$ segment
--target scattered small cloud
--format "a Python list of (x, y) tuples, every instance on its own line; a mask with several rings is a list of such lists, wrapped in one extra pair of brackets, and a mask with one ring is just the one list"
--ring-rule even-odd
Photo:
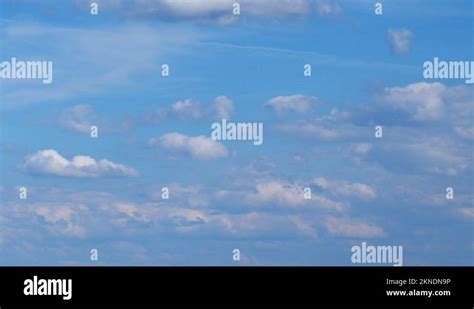
[(393, 29), (389, 29), (387, 33), (388, 38), (392, 52), (399, 55), (408, 53), (410, 51), (410, 47), (413, 36), (413, 34), (410, 30), (406, 29), (401, 29), (397, 30)]
[[(184, 153), (194, 158), (204, 160), (223, 158), (228, 157), (228, 151), (224, 145), (215, 141), (208, 137), (202, 136), (191, 137), (173, 132), (175, 133), (168, 133), (161, 136), (159, 140), (159, 145), (165, 149)], [(157, 140), (150, 140), (152, 146), (156, 144)]]
[(312, 110), (312, 108), (320, 103), (316, 97), (312, 96), (296, 95), (290, 96), (278, 96), (271, 99), (263, 105), (266, 107), (270, 107), (275, 111), (280, 114), (287, 111), (292, 111), (301, 114), (307, 113)]
[(232, 100), (231, 100), (225, 96), (219, 96), (215, 98), (211, 108), (211, 114), (213, 118), (218, 119), (230, 119), (232, 115), (234, 112), (234, 106)]
[(377, 197), (376, 189), (364, 183), (353, 183), (345, 181), (330, 181), (322, 177), (314, 179), (314, 184), (320, 188), (329, 191), (335, 195), (352, 196), (358, 198), (366, 200), (371, 200)]
[(70, 108), (65, 109), (60, 115), (59, 120), (59, 125), (64, 128), (72, 131), (82, 133), (86, 133), (90, 132), (91, 126), (97, 124), (97, 117), (93, 109), (90, 105), (77, 105)]
[(195, 120), (199, 119), (203, 116), (202, 111), (202, 109), (199, 102), (198, 102), (188, 99), (184, 100), (181, 100), (174, 103), (171, 108), (171, 113), (181, 120), (192, 119), (190, 120)]
[(384, 237), (385, 233), (383, 229), (375, 225), (362, 222), (353, 221), (349, 219), (345, 218), (327, 217), (325, 221), (325, 225), (327, 230), (331, 235), (344, 237), (363, 238), (371, 238)]
[(385, 88), (381, 94), (377, 95), (377, 99), (382, 103), (390, 107), (401, 110), (408, 113), (416, 120), (439, 120), (444, 115), (445, 105), (445, 101), (447, 86), (440, 83), (417, 82), (403, 87), (393, 87)]
[(272, 180), (268, 181), (256, 183), (254, 192), (249, 192), (245, 194), (245, 199), (248, 203), (257, 205), (266, 204), (276, 204), (285, 207), (294, 207), (307, 206), (304, 208), (325, 209), (333, 210), (337, 212), (341, 212), (343, 208), (343, 204), (315, 194), (311, 194), (311, 198), (305, 198), (305, 187), (295, 184), (277, 180)]
[(191, 99), (185, 99), (177, 101), (170, 106), (172, 107), (160, 107), (153, 111), (147, 111), (144, 117), (144, 122), (151, 124), (159, 124), (167, 120), (173, 119), (190, 121), (231, 119), (234, 112), (234, 105), (232, 100), (225, 96), (217, 96), (210, 104), (201, 104), (199, 101)]
[(69, 160), (60, 155), (56, 150), (50, 149), (41, 150), (33, 154), (26, 156), (24, 162), (20, 167), (20, 169), (32, 175), (52, 175), (66, 177), (87, 177), (92, 178), (107, 177), (128, 176), (126, 177), (138, 176), (138, 172), (134, 169), (121, 164), (115, 163), (105, 159), (96, 161), (96, 160), (89, 156), (78, 155)]

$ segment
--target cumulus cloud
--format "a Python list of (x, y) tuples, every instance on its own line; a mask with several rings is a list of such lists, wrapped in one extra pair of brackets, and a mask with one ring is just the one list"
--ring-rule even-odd
[(393, 87), (385, 88), (382, 93), (378, 97), (382, 103), (394, 108), (399, 109), (408, 113), (416, 120), (439, 120), (444, 114), (445, 97), (447, 86), (440, 83), (434, 83), (418, 82), (402, 87)]
[(356, 222), (346, 218), (327, 217), (325, 220), (325, 225), (328, 232), (332, 235), (345, 237), (366, 238), (373, 238), (386, 236), (382, 228), (375, 225), (362, 222)]
[(292, 207), (306, 205), (314, 206), (320, 208), (331, 209), (337, 211), (341, 211), (343, 205), (340, 203), (311, 193), (311, 199), (305, 199), (305, 188), (296, 184), (287, 183), (282, 181), (274, 180), (272, 181), (260, 182), (256, 184), (254, 192), (250, 192), (245, 195), (245, 198), (248, 203), (259, 204), (274, 203), (283, 206), (290, 206)]
[(327, 190), (336, 195), (351, 196), (356, 197), (361, 199), (370, 200), (376, 198), (377, 194), (375, 189), (367, 184), (357, 183), (352, 183), (345, 181), (330, 181), (322, 177), (314, 179), (314, 184), (323, 189)]
[(313, 107), (319, 103), (319, 101), (316, 97), (312, 96), (296, 95), (290, 96), (278, 96), (271, 99), (263, 105), (269, 107), (276, 111), (278, 113), (282, 113), (286, 111), (292, 111), (297, 113), (301, 113), (301, 114), (309, 112)]
[[(373, 136), (373, 122), (376, 121), (386, 127), (402, 126), (408, 130), (415, 124), (423, 122), (430, 122), (455, 133), (459, 137), (468, 140), (473, 140), (474, 127), (471, 119), (474, 101), (474, 88), (463, 85), (457, 86), (448, 86), (438, 82), (431, 83), (423, 82), (418, 82), (402, 86), (386, 87), (374, 95), (375, 104), (361, 104), (345, 106), (341, 109), (332, 109), (329, 114), (312, 118), (306, 117), (293, 121), (285, 122), (275, 125), (278, 130), (290, 134), (325, 141), (336, 141), (349, 140), (353, 143), (367, 144), (367, 138)], [(356, 151), (360, 154), (368, 152), (369, 148), (360, 146)], [(429, 128), (424, 127), (417, 130), (426, 132)], [(303, 117), (308, 113), (302, 113)]]
[(287, 184), (277, 181), (269, 181), (271, 182), (258, 183), (256, 186), (256, 192), (248, 194), (247, 197), (251, 201), (264, 203), (269, 202), (276, 202), (281, 204), (294, 205), (300, 205), (306, 201), (304, 198), (304, 192), (303, 188), (291, 184)]
[(410, 45), (413, 37), (413, 33), (410, 30), (406, 29), (394, 30), (396, 29), (389, 29), (387, 33), (388, 38), (392, 51), (397, 54), (404, 54), (408, 53), (410, 49)]
[[(377, 114), (377, 118), (383, 118), (395, 125), (400, 124), (405, 124), (409, 121), (424, 122), (424, 121), (437, 122), (438, 127), (446, 126), (460, 137), (471, 141), (474, 137), (474, 127), (472, 121), (472, 115), (474, 100), (474, 88), (463, 85), (459, 86), (448, 86), (437, 82), (433, 83), (419, 82), (404, 86), (388, 87), (376, 95), (379, 104), (377, 106), (381, 113)], [(393, 113), (397, 114), (396, 118)]]
[(135, 169), (103, 159), (98, 161), (88, 156), (78, 155), (69, 160), (60, 155), (56, 150), (50, 149), (41, 150), (33, 154), (26, 156), (24, 162), (20, 167), (21, 169), (30, 174), (37, 175), (53, 175), (67, 177), (88, 177), (95, 178), (99, 177), (128, 176), (138, 176), (138, 173)]
[(225, 96), (217, 96), (210, 104), (201, 104), (198, 100), (188, 99), (180, 100), (172, 104), (171, 107), (160, 108), (154, 111), (146, 113), (144, 120), (149, 123), (160, 123), (167, 118), (192, 121), (197, 120), (212, 120), (231, 119), (234, 112), (234, 105), (232, 100)]
[(202, 136), (191, 137), (173, 132), (175, 133), (168, 133), (161, 136), (159, 140), (159, 145), (166, 149), (185, 153), (196, 159), (206, 160), (227, 157), (228, 152), (225, 146), (208, 137)]
[(66, 129), (77, 132), (82, 133), (86, 133), (90, 132), (91, 127), (97, 120), (95, 113), (91, 106), (87, 105), (77, 105), (70, 108), (64, 110), (61, 114), (59, 120), (59, 125)]

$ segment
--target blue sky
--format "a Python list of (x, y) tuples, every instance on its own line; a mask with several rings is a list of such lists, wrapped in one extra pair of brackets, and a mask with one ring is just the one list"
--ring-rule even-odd
[[(99, 15), (90, 15), (89, 1), (1, 1), (1, 62), (9, 59), (53, 61), (54, 83), (46, 85), (37, 80), (1, 80), (0, 265), (351, 265), (351, 247), (362, 242), (377, 245), (404, 245), (404, 265), (472, 265), (474, 260), (473, 225), (473, 88), (462, 79), (424, 80), (423, 63), (436, 57), (449, 61), (473, 61), (473, 1), (383, 1), (383, 15), (374, 15), (374, 1), (328, 1), (324, 0), (260, 1), (241, 0), (241, 15), (232, 16), (232, 1), (99, 1)], [(247, 141), (209, 141), (212, 122), (225, 118), (235, 122), (263, 122), (265, 143), (258, 147)], [(164, 142), (174, 133), (185, 138), (182, 144)], [(90, 138), (89, 131), (91, 124), (99, 127), (99, 138)], [(99, 249), (99, 261), (90, 261), (90, 249)], [(232, 261), (232, 249), (241, 250), (241, 262)], [(27, 187), (27, 200), (18, 199), (19, 187)], [(374, 138), (374, 128), (379, 124), (383, 129), (383, 138)], [(303, 76), (303, 65), (312, 65), (312, 77)], [(170, 199), (161, 199), (161, 188), (170, 187)], [(170, 77), (161, 76), (162, 64), (170, 65)], [(303, 200), (303, 188), (311, 188), (312, 200)], [(446, 200), (446, 187), (454, 188), (454, 200)]]

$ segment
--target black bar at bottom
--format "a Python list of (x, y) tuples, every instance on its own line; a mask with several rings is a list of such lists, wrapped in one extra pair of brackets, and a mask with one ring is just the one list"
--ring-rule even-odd
[[(207, 304), (228, 303), (239, 304), (254, 303), (277, 304), (396, 304), (439, 305), (458, 304), (470, 309), (474, 303), (472, 290), (473, 267), (0, 267), (0, 308), (8, 309), (10, 304), (48, 304), (64, 306), (86, 304), (155, 304), (168, 303)], [(63, 299), (68, 291), (66, 281), (61, 280), (61, 295), (25, 295), (25, 288), (29, 286), (27, 293), (36, 294), (47, 293), (54, 294), (53, 287), (60, 288), (57, 281), (38, 281), (41, 279), (72, 279), (72, 292), (70, 300)], [(388, 296), (387, 293), (405, 293), (406, 295)], [(36, 275), (36, 287), (32, 284)]]

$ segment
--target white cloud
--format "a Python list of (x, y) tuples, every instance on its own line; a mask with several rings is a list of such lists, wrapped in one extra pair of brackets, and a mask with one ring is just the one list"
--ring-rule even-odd
[(256, 186), (256, 192), (247, 195), (247, 199), (253, 202), (262, 203), (272, 202), (276, 202), (280, 204), (293, 205), (302, 205), (305, 201), (303, 188), (299, 187), (295, 185), (287, 184), (277, 181), (269, 181), (271, 182), (258, 183)]
[(340, 139), (344, 137), (344, 133), (339, 129), (325, 123), (319, 119), (316, 119), (313, 123), (305, 121), (301, 121), (297, 123), (292, 123), (279, 125), (278, 128), (280, 130), (287, 133), (299, 135), (303, 135), (327, 141)]
[[(197, 185), (184, 186), (177, 184), (172, 184), (168, 186), (170, 194), (175, 202), (181, 202), (191, 208), (203, 208), (209, 206), (209, 200), (207, 192), (202, 192), (201, 186)], [(152, 200), (158, 201), (162, 200), (162, 187), (158, 187), (152, 189), (148, 194)]]
[[(85, 238), (86, 234), (85, 228), (77, 223), (78, 213), (71, 206), (60, 204), (62, 205), (56, 204), (53, 205), (44, 203), (38, 203), (33, 206), (35, 207), (30, 207), (30, 211), (39, 216), (43, 217), (45, 221), (53, 225), (48, 227), (55, 233), (81, 238)], [(75, 207), (82, 211), (87, 211), (87, 207), (80, 205)], [(61, 222), (65, 222), (65, 226), (61, 226)]]
[(322, 177), (314, 179), (314, 184), (321, 188), (329, 191), (333, 194), (338, 195), (349, 196), (353, 196), (361, 199), (370, 200), (376, 198), (377, 194), (375, 189), (367, 184), (357, 183), (352, 183), (345, 181), (330, 181)]
[(381, 237), (386, 236), (382, 228), (375, 225), (361, 222), (354, 222), (350, 220), (345, 218), (327, 217), (325, 220), (325, 225), (328, 232), (332, 235), (345, 237), (368, 238)]
[(314, 3), (314, 9), (318, 14), (323, 15), (337, 15), (341, 13), (342, 12), (342, 8), (340, 4), (334, 1), (330, 0), (316, 0)]
[(402, 110), (409, 113), (416, 120), (438, 120), (443, 116), (444, 112), (445, 98), (444, 98), (447, 88), (446, 86), (440, 83), (434, 83), (418, 82), (402, 87), (397, 87), (385, 88), (382, 94), (378, 96), (382, 103), (394, 108)]
[(370, 151), (372, 149), (372, 145), (368, 143), (358, 143), (354, 144), (349, 147), (351, 151), (352, 152), (356, 155), (361, 156), (367, 155)]
[(94, 177), (121, 176), (137, 176), (138, 173), (135, 169), (103, 159), (98, 161), (88, 156), (83, 156), (81, 155), (73, 157), (72, 160), (68, 160), (59, 154), (56, 150), (50, 149), (41, 150), (33, 154), (26, 156), (24, 162), (21, 166), (21, 169), (31, 174), (40, 174), (61, 176), (68, 177)]
[(202, 116), (202, 109), (199, 103), (190, 99), (188, 99), (184, 100), (178, 101), (173, 104), (171, 108), (172, 113), (178, 117), (180, 119), (187, 119), (196, 120), (201, 118)]
[(410, 30), (406, 29), (394, 30), (396, 29), (389, 29), (387, 33), (388, 38), (392, 51), (397, 54), (404, 54), (410, 51), (410, 45), (413, 37), (413, 33)]
[[(132, 4), (126, 8), (122, 8), (122, 11), (127, 10), (126, 16), (146, 16), (169, 21), (178, 20), (194, 20), (225, 25), (234, 23), (239, 21), (239, 16), (233, 14), (233, 4), (237, 1), (231, 0), (215, 0), (211, 1), (187, 0), (135, 0)], [(241, 0), (237, 2), (241, 5), (242, 16), (254, 19), (285, 19), (293, 17), (301, 17), (313, 14), (322, 15), (338, 15), (342, 10), (341, 6), (333, 1), (327, 0), (261, 0), (257, 1), (249, 0)]]
[(214, 99), (214, 100), (212, 108), (213, 110), (212, 115), (213, 113), (214, 118), (219, 119), (225, 119), (229, 120), (234, 111), (234, 108), (232, 100), (231, 100), (225, 96), (219, 96)]
[(311, 194), (311, 199), (305, 199), (305, 194), (304, 187), (294, 184), (287, 183), (280, 181), (275, 180), (271, 181), (257, 183), (255, 187), (255, 192), (246, 193), (245, 198), (248, 203), (258, 204), (275, 203), (284, 207), (290, 206), (292, 207), (305, 205), (314, 206), (320, 208), (325, 208), (334, 210), (339, 212), (342, 211), (342, 204), (314, 194)]
[[(126, 215), (127, 217), (136, 221), (143, 222), (148, 222), (149, 220), (147, 217), (148, 214), (145, 212), (140, 212), (139, 210), (139, 206), (133, 203), (128, 202), (124, 202), (118, 201), (113, 205), (117, 208), (115, 209), (118, 213)], [(127, 224), (128, 220), (123, 218), (118, 218), (115, 222), (120, 224), (121, 223)]]
[(294, 223), (298, 231), (305, 235), (315, 238), (317, 235), (317, 233), (315, 229), (310, 223), (306, 222), (303, 218), (296, 216), (290, 216), (289, 219), (292, 223)]
[(213, 120), (230, 119), (234, 111), (234, 106), (232, 100), (225, 96), (217, 96), (212, 103), (203, 106), (200, 102), (190, 99), (181, 100), (172, 104), (171, 108), (160, 109), (151, 117), (147, 114), (147, 119), (152, 118), (155, 118), (156, 122), (160, 122), (168, 115), (181, 120), (195, 120), (206, 119)]
[(313, 107), (319, 103), (319, 101), (316, 97), (312, 96), (296, 95), (290, 96), (278, 96), (271, 99), (263, 105), (274, 109), (277, 113), (281, 113), (287, 111), (292, 111), (303, 114), (309, 112)]
[(59, 120), (59, 124), (66, 129), (81, 133), (86, 133), (90, 132), (91, 125), (94, 125), (97, 120), (95, 113), (91, 106), (87, 105), (77, 105), (70, 108), (64, 110), (61, 114)]
[(329, 114), (309, 120), (302, 120), (290, 123), (284, 123), (277, 126), (277, 129), (287, 133), (327, 141), (341, 140), (350, 138), (353, 141), (360, 136), (367, 135), (367, 128), (358, 127), (352, 124), (352, 113), (345, 111), (340, 111), (334, 107)]
[(405, 144), (399, 145), (393, 145), (384, 151), (391, 152), (393, 156), (398, 156), (407, 160), (413, 165), (413, 168), (425, 169), (434, 173), (454, 176), (464, 171), (468, 171), (472, 166), (472, 158), (469, 157), (469, 148), (463, 147), (464, 146), (452, 142), (442, 137), (430, 137)]
[(132, 23), (128, 23), (103, 28), (53, 26), (48, 24), (21, 22), (2, 23), (3, 30), (2, 37), (5, 53), (14, 54), (19, 58), (24, 58), (29, 55), (16, 52), (14, 46), (20, 46), (25, 41), (42, 45), (41, 50), (35, 50), (36, 58), (54, 59), (54, 72), (61, 72), (61, 78), (56, 79), (48, 88), (43, 87), (37, 83), (6, 83), (3, 90), (2, 105), (16, 105), (71, 100), (76, 100), (88, 95), (108, 94), (111, 89), (121, 89), (135, 82), (135, 74), (155, 71), (161, 64), (157, 59), (168, 52), (176, 53), (176, 49), (191, 45), (203, 37), (203, 34), (189, 29), (180, 29), (164, 27), (157, 28), (149, 25)]
[(177, 133), (168, 133), (161, 136), (159, 142), (162, 147), (166, 149), (182, 152), (187, 154), (195, 158), (205, 160), (210, 159), (214, 159), (223, 157), (227, 157), (228, 152), (225, 146), (215, 141), (208, 137), (202, 136), (193, 137), (189, 137), (185, 135)]

